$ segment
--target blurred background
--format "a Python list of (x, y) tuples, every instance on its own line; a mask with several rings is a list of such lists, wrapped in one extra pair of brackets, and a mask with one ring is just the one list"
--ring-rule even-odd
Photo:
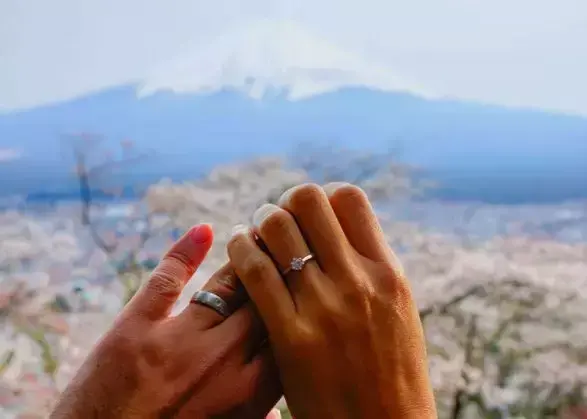
[(391, 245), (400, 256), (412, 283), (428, 341), (431, 371), (441, 418), (587, 418), (587, 32), (587, 3), (583, 0), (495, 0), (491, 2), (457, 0), (271, 1), (154, 1), (0, 0), (0, 418), (44, 417), (93, 344), (148, 275), (168, 246), (194, 223), (211, 222), (217, 237), (210, 258), (188, 287), (177, 311), (226, 257), (224, 248), (233, 224), (246, 223), (259, 204), (276, 200), (284, 189), (302, 182), (350, 181), (363, 187), (372, 198)]

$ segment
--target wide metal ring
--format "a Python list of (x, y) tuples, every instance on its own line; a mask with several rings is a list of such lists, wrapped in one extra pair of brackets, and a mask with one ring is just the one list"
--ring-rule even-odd
[(290, 263), (290, 266), (282, 272), (283, 277), (293, 271), (301, 271), (307, 263), (308, 262), (314, 259), (315, 256), (311, 253), (301, 258), (297, 257), (293, 258)]
[(225, 318), (229, 317), (230, 315), (228, 304), (222, 298), (211, 292), (202, 290), (198, 290), (191, 298), (190, 302), (200, 304), (212, 309)]

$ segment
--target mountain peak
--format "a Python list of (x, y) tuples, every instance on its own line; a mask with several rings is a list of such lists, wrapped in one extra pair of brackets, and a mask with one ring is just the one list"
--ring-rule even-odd
[(288, 99), (295, 100), (351, 86), (359, 86), (388, 91), (409, 91), (426, 96), (424, 90), (389, 70), (368, 62), (357, 55), (348, 52), (314, 34), (310, 30), (291, 21), (260, 20), (225, 33), (206, 45), (199, 45), (189, 48), (182, 54), (161, 66), (146, 79), (137, 92), (140, 97), (147, 96), (159, 91), (166, 90), (178, 93), (204, 93), (227, 89), (240, 91), (256, 99), (260, 99), (273, 92), (284, 92)]

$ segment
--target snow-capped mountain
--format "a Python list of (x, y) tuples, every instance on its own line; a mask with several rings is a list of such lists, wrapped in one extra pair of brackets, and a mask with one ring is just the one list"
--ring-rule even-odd
[(401, 147), (402, 159), (427, 171), (442, 185), (437, 194), (441, 198), (501, 202), (546, 202), (587, 196), (587, 118), (520, 109), (511, 109), (435, 98), (433, 93), (406, 77), (347, 51), (291, 22), (261, 21), (234, 30), (203, 44), (188, 47), (177, 57), (163, 64), (140, 83), (116, 87), (65, 102), (0, 116), (0, 195), (46, 191), (49, 187), (65, 194), (78, 192), (64, 183), (72, 177), (63, 157), (69, 155), (60, 140), (63, 134), (74, 132), (99, 133), (114, 146), (122, 139), (132, 139), (139, 148), (156, 151), (158, 159), (151, 165), (129, 168), (128, 182), (155, 181), (165, 176), (180, 180), (190, 179), (220, 163), (262, 155), (286, 154), (301, 142), (328, 143), (339, 147), (369, 150), (375, 153)]
[(423, 87), (405, 77), (362, 58), (359, 54), (351, 53), (327, 41), (304, 27), (290, 21), (260, 20), (237, 28), (209, 42), (188, 47), (181, 55), (165, 63), (148, 77), (139, 89), (138, 95), (143, 97), (158, 91), (168, 90), (177, 93), (207, 93), (225, 89), (237, 90), (257, 99), (276, 93), (281, 94), (291, 100), (297, 100), (346, 87), (360, 86), (385, 91), (407, 91), (428, 97), (432, 96)]

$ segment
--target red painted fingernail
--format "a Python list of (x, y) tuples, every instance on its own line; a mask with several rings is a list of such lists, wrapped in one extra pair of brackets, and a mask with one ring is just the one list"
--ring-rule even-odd
[(201, 244), (207, 242), (211, 239), (212, 234), (211, 233), (211, 228), (208, 224), (204, 224), (193, 227), (190, 231), (189, 234), (193, 242), (197, 244)]

